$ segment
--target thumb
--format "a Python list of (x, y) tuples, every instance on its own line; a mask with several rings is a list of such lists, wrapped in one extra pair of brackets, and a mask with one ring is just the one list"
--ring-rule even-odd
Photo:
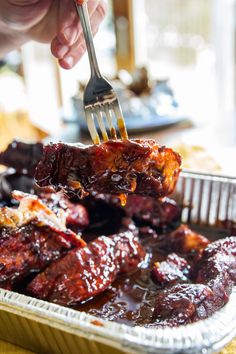
[(32, 27), (42, 20), (48, 11), (50, 7), (53, 0), (5, 0), (0, 2), (0, 16), (2, 20), (12, 28), (21, 30), (25, 30)]

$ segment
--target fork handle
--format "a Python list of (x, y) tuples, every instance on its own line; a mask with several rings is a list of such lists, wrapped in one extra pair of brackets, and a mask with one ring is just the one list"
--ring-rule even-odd
[(82, 1), (79, 5), (78, 0), (74, 0), (78, 14), (79, 15), (83, 31), (87, 49), (89, 58), (91, 72), (91, 76), (95, 76), (102, 77), (101, 73), (100, 72), (98, 64), (94, 45), (92, 32), (91, 27), (88, 10), (86, 1)]

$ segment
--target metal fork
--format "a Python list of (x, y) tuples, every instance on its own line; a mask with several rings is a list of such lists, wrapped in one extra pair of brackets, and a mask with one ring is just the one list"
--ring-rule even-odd
[[(104, 141), (108, 141), (110, 136), (111, 139), (117, 139), (116, 129), (113, 120), (116, 119), (119, 132), (122, 139), (128, 139), (128, 136), (123, 116), (117, 96), (109, 82), (101, 75), (98, 64), (93, 41), (93, 38), (86, 1), (74, 0), (78, 14), (79, 15), (84, 35), (89, 58), (91, 72), (91, 76), (84, 93), (84, 109), (88, 127), (93, 143), (98, 145), (100, 142), (100, 138), (96, 128), (95, 121), (97, 120), (101, 133), (101, 135)], [(109, 137), (106, 129), (104, 121), (106, 121), (109, 129)]]

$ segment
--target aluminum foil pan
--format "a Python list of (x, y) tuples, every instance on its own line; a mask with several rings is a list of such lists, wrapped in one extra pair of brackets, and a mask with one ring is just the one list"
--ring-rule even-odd
[[(93, 316), (57, 305), (5, 290), (0, 290), (0, 338), (22, 346), (40, 353), (52, 353), (75, 354), (80, 353), (91, 354), (149, 353), (156, 354), (208, 354), (217, 352), (236, 336), (236, 288), (231, 294), (229, 303), (209, 318), (192, 324), (175, 328), (156, 329), (137, 327), (132, 327), (100, 319)], [(178, 183), (175, 196), (182, 207), (182, 221), (196, 226), (205, 228), (221, 236), (235, 233), (236, 217), (236, 179), (224, 177), (184, 172), (181, 176)]]

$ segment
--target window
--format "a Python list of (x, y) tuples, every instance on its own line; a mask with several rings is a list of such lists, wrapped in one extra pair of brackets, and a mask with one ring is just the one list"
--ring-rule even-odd
[(235, 27), (235, 0), (229, 0), (145, 0), (133, 0), (135, 44), (136, 50), (136, 65), (146, 65), (152, 77), (157, 78), (169, 78), (171, 85), (175, 91), (178, 99), (190, 117), (199, 125), (216, 120), (219, 110), (219, 106), (224, 110), (229, 111), (234, 109), (234, 94), (235, 62), (234, 55), (235, 37), (234, 33)]

